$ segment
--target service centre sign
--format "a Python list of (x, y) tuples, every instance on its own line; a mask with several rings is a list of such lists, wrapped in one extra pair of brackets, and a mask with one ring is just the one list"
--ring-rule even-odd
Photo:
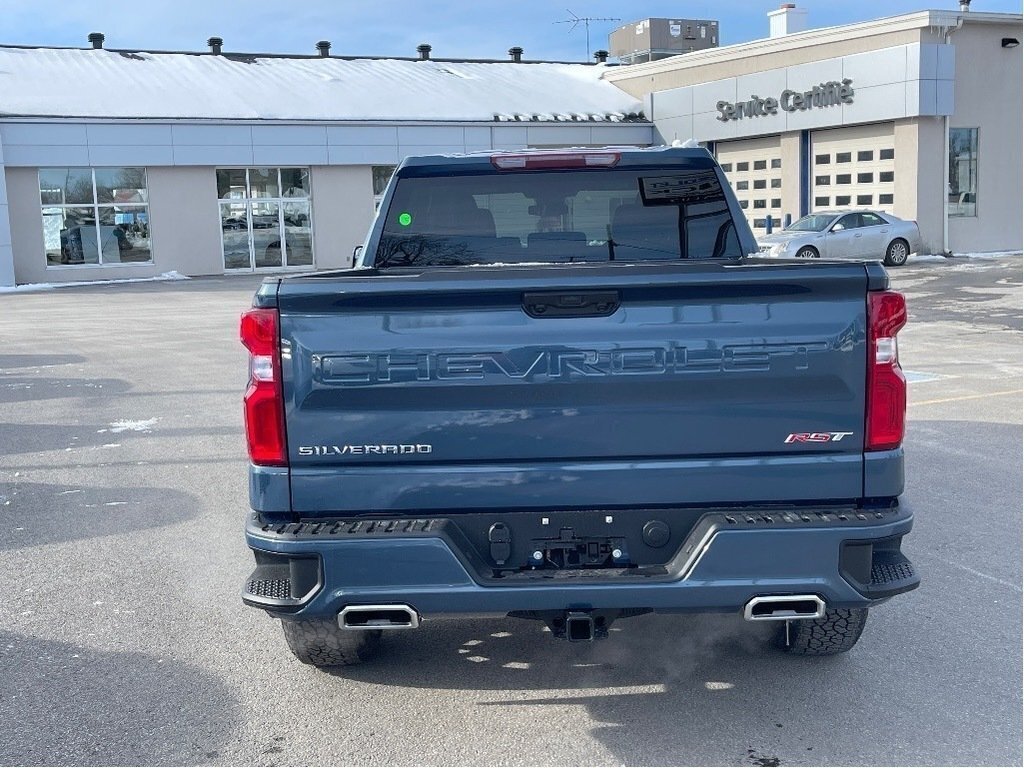
[(763, 98), (752, 94), (750, 100), (733, 103), (725, 101), (717, 101), (716, 108), (720, 114), (716, 119), (723, 122), (777, 114), (780, 108), (786, 112), (808, 110), (814, 107), (828, 107), (853, 103), (854, 91), (851, 78), (840, 81), (831, 81), (817, 85), (807, 91), (802, 92), (785, 89), (778, 99), (771, 97)]

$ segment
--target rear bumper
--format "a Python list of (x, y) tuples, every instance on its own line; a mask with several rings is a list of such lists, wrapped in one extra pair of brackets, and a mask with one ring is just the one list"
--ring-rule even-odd
[(458, 528), (447, 519), (334, 520), (265, 525), (256, 513), (249, 516), (245, 536), (257, 559), (257, 567), (243, 588), (244, 603), (290, 618), (330, 618), (349, 605), (402, 603), (411, 606), (422, 616), (502, 614), (533, 611), (642, 609), (660, 612), (737, 612), (753, 597), (764, 595), (809, 594), (821, 596), (829, 608), (865, 607), (918, 586), (920, 579), (900, 548), (902, 537), (912, 529), (913, 519), (909, 512), (896, 507), (881, 510), (831, 509), (712, 510), (704, 513), (665, 566), (591, 570), (524, 570), (498, 577), (486, 556), (460, 538)]

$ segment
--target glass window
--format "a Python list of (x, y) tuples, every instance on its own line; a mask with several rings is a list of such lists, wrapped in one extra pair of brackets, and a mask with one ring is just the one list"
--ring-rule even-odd
[(845, 206), (851, 203), (851, 195), (840, 195), (835, 198), (835, 206)]
[(747, 200), (739, 200), (739, 205), (741, 209), (747, 209), (749, 206), (749, 201)]
[(725, 172), (730, 172), (734, 169), (732, 163), (721, 163), (721, 169)]
[(842, 153), (836, 153), (836, 163), (848, 163), (852, 162), (852, 153), (848, 152)]
[(753, 183), (753, 189), (767, 189), (767, 180), (763, 179), (756, 179)]
[(767, 206), (767, 201), (764, 199), (755, 199), (753, 202), (753, 209), (765, 209)]
[(375, 209), (379, 208), (380, 203), (383, 197), (384, 193), (396, 167), (392, 165), (384, 166), (372, 166), (372, 177), (374, 201)]
[(874, 150), (867, 150), (865, 151), (858, 151), (857, 156), (857, 161), (873, 161), (874, 157)]
[(753, 166), (754, 170), (767, 170), (767, 160), (759, 160), (754, 162)]
[(780, 158), (776, 158), (771, 160), (771, 169), (781, 169), (782, 165)]
[(860, 218), (859, 214), (847, 214), (839, 219), (832, 228), (835, 231), (840, 231), (858, 228), (860, 225)]
[(890, 148), (885, 149), (881, 149), (879, 152), (879, 160), (889, 160), (894, 159), (894, 149)]
[(831, 154), (815, 154), (815, 165), (821, 165), (830, 164), (831, 160)]
[(824, 196), (826, 197), (814, 197), (814, 206), (820, 206), (825, 207), (830, 205), (830, 197)]
[(771, 179), (770, 184), (771, 189), (778, 189), (782, 187), (782, 179), (777, 178)]
[(887, 224), (884, 220), (876, 214), (868, 212), (863, 212), (861, 215), (861, 226), (881, 226)]
[(736, 171), (749, 171), (749, 162), (740, 162), (736, 164)]
[(879, 194), (879, 205), (892, 205), (894, 201), (894, 194)]
[(857, 205), (869, 205), (873, 204), (873, 196), (869, 194), (865, 195), (857, 195)]
[(831, 177), (827, 175), (820, 176), (815, 176), (815, 185), (820, 186), (826, 186), (830, 185)]
[(283, 198), (308, 198), (310, 194), (309, 170), (305, 168), (282, 168), (280, 171), (282, 195)]
[(684, 258), (734, 258), (742, 255), (740, 243), (717, 173), (709, 163), (707, 168), (648, 171), (626, 168), (610, 169), (600, 173), (560, 170), (437, 177), (401, 177), (395, 180), (394, 193), (387, 209), (381, 211), (383, 233), (373, 262), (380, 268), (421, 267), (541, 262), (549, 263), (668, 260)]
[(894, 171), (884, 171), (879, 173), (879, 182), (894, 182)]
[(311, 187), (310, 168), (228, 168), (216, 170), (221, 226), (225, 270), (291, 267), (311, 267), (313, 263), (311, 216)]
[(230, 199), (239, 199), (247, 197), (246, 176), (246, 169), (218, 169), (216, 172), (218, 191), (218, 198), (223, 200)]
[(781, 208), (781, 198), (772, 198), (771, 201), (771, 207), (774, 208)]
[(867, 173), (857, 173), (857, 183), (873, 183), (874, 179), (874, 174), (869, 172)]
[(758, 219), (753, 219), (753, 227), (762, 229), (766, 227), (766, 219), (762, 218)]
[(744, 180), (742, 181), (738, 181), (735, 186), (737, 190), (749, 190), (749, 181)]
[(39, 175), (41, 198), (43, 204), (65, 205), (82, 204), (91, 204), (95, 203), (93, 186), (92, 171), (88, 168), (63, 168), (59, 169), (40, 169)]
[(847, 185), (852, 183), (852, 178), (851, 174), (838, 174), (836, 177), (836, 184), (843, 185)]
[(148, 211), (148, 191), (145, 168), (45, 168), (39, 170), (39, 182), (45, 254), (48, 266), (96, 264), (147, 263), (152, 261)]
[(280, 198), (280, 191), (278, 175), (278, 169), (274, 168), (249, 168), (249, 195), (253, 198)]
[(949, 216), (977, 216), (978, 135), (978, 128), (951, 128), (949, 134), (949, 183), (947, 208)]

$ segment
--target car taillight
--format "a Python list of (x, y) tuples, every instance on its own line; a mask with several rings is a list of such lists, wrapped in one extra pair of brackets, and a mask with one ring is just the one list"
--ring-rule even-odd
[(620, 161), (620, 154), (616, 152), (538, 152), (526, 154), (497, 154), (491, 156), (491, 163), (499, 170), (561, 169), (595, 167), (613, 167)]
[(279, 351), (279, 318), (277, 309), (254, 309), (243, 313), (240, 323), (240, 339), (250, 354), (250, 381), (244, 397), (244, 412), (248, 451), (253, 464), (269, 466), (282, 466), (287, 464), (285, 440), (284, 413)]
[(906, 301), (903, 295), (890, 291), (868, 292), (868, 351), (867, 406), (865, 441), (865, 450), (885, 450), (900, 447), (904, 438), (907, 395), (907, 383), (899, 364), (897, 334), (907, 321)]

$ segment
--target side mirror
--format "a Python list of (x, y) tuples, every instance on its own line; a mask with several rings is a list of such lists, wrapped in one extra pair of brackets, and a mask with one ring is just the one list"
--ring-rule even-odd
[(355, 263), (359, 258), (363, 250), (364, 246), (361, 244), (354, 247), (352, 256), (353, 258), (353, 263)]

